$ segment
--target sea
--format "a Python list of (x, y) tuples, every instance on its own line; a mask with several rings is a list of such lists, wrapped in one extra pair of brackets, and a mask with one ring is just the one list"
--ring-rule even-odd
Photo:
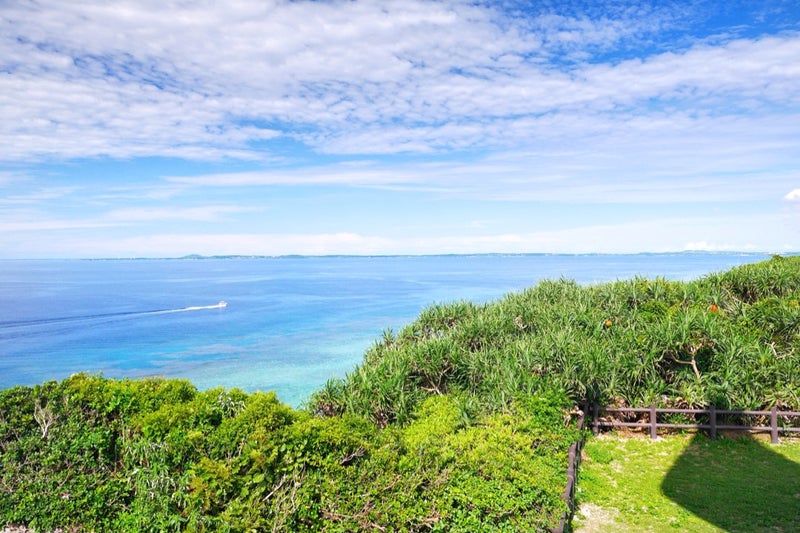
[(157, 376), (188, 379), (202, 390), (219, 387), (276, 392), (281, 401), (298, 408), (329, 379), (343, 377), (360, 363), (366, 350), (387, 330), (399, 331), (429, 305), (464, 300), (487, 302), (534, 285), (541, 280), (567, 278), (585, 285), (640, 276), (684, 281), (770, 257), (765, 254), (692, 252), (669, 254), (600, 255), (501, 255), (261, 257), (83, 260), (0, 260), (0, 389), (63, 379), (78, 371), (118, 378)]

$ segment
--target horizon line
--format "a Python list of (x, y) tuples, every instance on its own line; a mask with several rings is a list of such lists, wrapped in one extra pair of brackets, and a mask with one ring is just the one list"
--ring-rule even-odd
[(800, 255), (800, 251), (788, 251), (780, 252), (744, 250), (680, 250), (654, 252), (650, 251), (630, 252), (494, 252), (428, 253), (346, 254), (281, 254), (277, 255), (257, 254), (215, 254), (211, 255), (193, 254), (178, 256), (162, 256), (98, 257), (76, 257), (0, 258), (0, 261), (135, 261), (160, 260), (209, 260), (232, 259), (255, 259), (350, 258), (451, 257), (504, 256), (509, 257), (538, 256), (625, 256), (648, 255), (712, 255), (787, 256)]

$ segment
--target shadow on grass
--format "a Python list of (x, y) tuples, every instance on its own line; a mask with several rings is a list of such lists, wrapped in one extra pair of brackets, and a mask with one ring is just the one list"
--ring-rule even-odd
[(662, 482), (661, 489), (667, 497), (698, 517), (726, 531), (733, 532), (800, 532), (800, 465), (773, 451), (768, 443), (762, 443), (749, 436), (713, 441), (698, 433), (677, 460)]

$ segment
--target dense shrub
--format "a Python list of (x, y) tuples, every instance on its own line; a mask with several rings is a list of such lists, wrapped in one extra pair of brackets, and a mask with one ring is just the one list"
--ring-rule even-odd
[(190, 382), (164, 379), (116, 380), (80, 374), (63, 381), (0, 391), (0, 524), (25, 524), (43, 532), (61, 527), (89, 531), (349, 531), (378, 529), (409, 531), (541, 531), (556, 525), (566, 507), (560, 497), (565, 482), (567, 448), (579, 436), (574, 426), (575, 406), (586, 400), (620, 403), (755, 408), (776, 404), (800, 410), (800, 258), (779, 258), (686, 283), (641, 278), (583, 287), (569, 280), (548, 281), (486, 305), (463, 302), (431, 307), (396, 335), (388, 330), (365, 355), (364, 362), (343, 380), (332, 380), (311, 398), (305, 411), (296, 411), (280, 403), (274, 394), (217, 389), (198, 392)]
[(460, 302), (432, 307), (397, 335), (388, 334), (370, 349), (363, 365), (341, 381), (331, 382), (313, 397), (312, 405), (331, 412), (354, 412), (381, 423), (387, 420), (404, 422), (428, 393), (452, 393), (465, 396), (487, 412), (502, 411), (521, 394), (536, 394), (550, 389), (565, 391), (576, 404), (590, 399), (605, 403), (704, 406), (712, 402), (721, 407), (752, 409), (769, 407), (774, 403), (800, 410), (800, 349), (800, 257), (778, 257), (691, 282), (638, 278), (583, 287), (568, 279), (545, 281), (527, 290), (484, 305)]

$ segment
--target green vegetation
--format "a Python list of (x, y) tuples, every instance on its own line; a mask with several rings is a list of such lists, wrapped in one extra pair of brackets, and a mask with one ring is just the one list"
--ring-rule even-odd
[(587, 399), (605, 403), (695, 406), (712, 402), (722, 408), (761, 408), (774, 404), (800, 410), (800, 258), (778, 258), (687, 283), (640, 279), (583, 287), (569, 280), (548, 281), (484, 306), (466, 302), (432, 306), (396, 335), (388, 330), (365, 355), (364, 362), (343, 380), (331, 380), (300, 412), (283, 405), (271, 394), (217, 389), (201, 392), (183, 380), (110, 380), (79, 374), (61, 382), (0, 390), (0, 524), (26, 524), (40, 530), (73, 527), (89, 531), (541, 531), (556, 526), (567, 507), (560, 497), (565, 483), (567, 447), (580, 435), (574, 426), (575, 406)]
[(0, 392), (0, 523), (30, 525), (41, 531), (67, 526), (96, 531), (349, 531), (377, 529), (447, 531), (537, 531), (557, 522), (565, 507), (559, 498), (565, 481), (565, 450), (579, 434), (563, 424), (564, 398), (528, 396), (510, 403), (505, 411), (467, 419), (464, 406), (455, 395), (431, 396), (419, 405), (410, 424), (379, 429), (361, 416), (321, 417), (282, 406), (272, 394), (217, 390), (198, 392), (189, 382), (157, 379), (119, 381), (78, 374), (61, 383), (48, 383), (33, 388), (17, 387)]
[(491, 304), (479, 305), (465, 302), (429, 307), (418, 319), (395, 336), (390, 330), (367, 352), (364, 363), (343, 381), (333, 381), (311, 399), (313, 406), (327, 413), (363, 413), (380, 425), (409, 422), (417, 404), (430, 394), (455, 394), (479, 410), (503, 410), (519, 395), (554, 390), (567, 394), (573, 401), (596, 400), (603, 404), (678, 406), (705, 406), (713, 402), (719, 408), (757, 409), (768, 406), (800, 409), (800, 257), (778, 258), (687, 283), (639, 278), (585, 287), (569, 280), (547, 281)]
[(689, 531), (697, 533), (746, 532), (784, 532), (800, 530), (800, 442), (791, 441), (775, 446), (748, 438), (710, 440), (702, 435), (677, 435), (655, 441), (642, 438), (628, 438), (607, 435), (587, 441), (577, 498), (581, 508), (573, 523), (577, 533), (595, 531), (643, 531), (662, 532)]

